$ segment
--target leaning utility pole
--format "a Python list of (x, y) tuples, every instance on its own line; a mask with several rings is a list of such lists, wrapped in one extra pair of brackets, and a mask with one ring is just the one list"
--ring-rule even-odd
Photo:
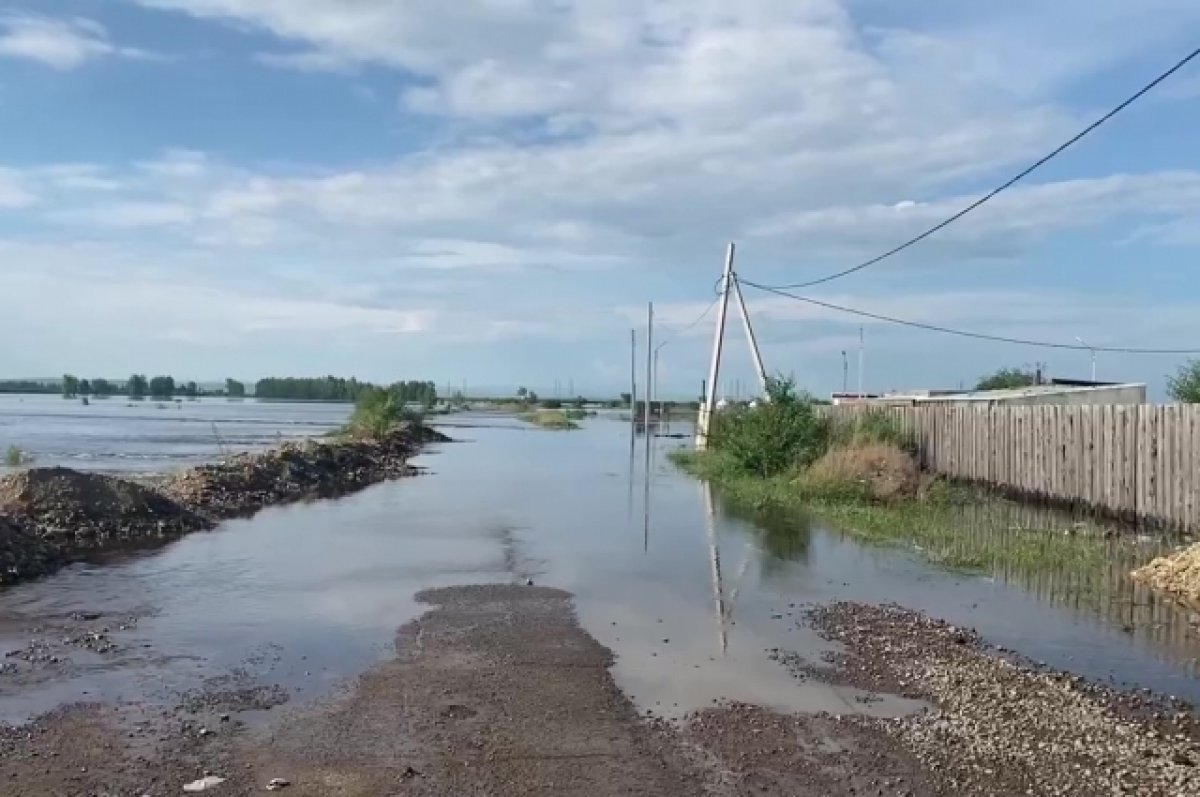
[(733, 281), (733, 287), (738, 303), (748, 344), (759, 381), (761, 393), (765, 400), (768, 394), (768, 379), (763, 361), (752, 326), (739, 281), (734, 274)]
[(722, 280), (716, 328), (704, 403), (699, 412), (695, 444), (697, 448), (702, 450), (707, 447), (713, 414), (715, 414), (720, 364), (727, 315), (729, 294), (733, 275), (733, 265), (736, 246), (732, 242), (728, 244)]

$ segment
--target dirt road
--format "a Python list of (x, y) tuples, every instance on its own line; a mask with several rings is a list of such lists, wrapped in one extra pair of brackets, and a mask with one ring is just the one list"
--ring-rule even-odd
[[(183, 786), (207, 776), (222, 779), (206, 792), (216, 795), (262, 794), (274, 778), (288, 781), (278, 790), (297, 795), (921, 795), (982, 794), (1190, 794), (1197, 785), (1195, 727), (1183, 721), (1171, 725), (1119, 702), (1075, 682), (1000, 664), (971, 635), (901, 611), (840, 605), (819, 610), (812, 621), (847, 647), (831, 671), (794, 664), (798, 676), (850, 680), (866, 688), (905, 692), (931, 700), (935, 709), (898, 721), (822, 715), (782, 715), (754, 706), (718, 705), (674, 725), (641, 717), (610, 676), (611, 654), (579, 627), (567, 592), (528, 586), (474, 586), (432, 591), (421, 596), (431, 610), (398, 631), (395, 656), (319, 706), (271, 708), (269, 722), (242, 723), (278, 701), (263, 686), (226, 684), (182, 700), (175, 710), (104, 706), (74, 706), (0, 734), (0, 791), (7, 795), (162, 795), (183, 793)], [(1044, 715), (1048, 706), (1057, 713), (1030, 733), (1027, 719)], [(966, 753), (958, 762), (946, 757), (958, 744)]]

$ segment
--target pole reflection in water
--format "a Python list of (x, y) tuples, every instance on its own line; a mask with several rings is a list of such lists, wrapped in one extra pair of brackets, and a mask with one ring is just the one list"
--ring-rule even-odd
[(726, 604), (724, 597), (719, 549), (716, 530), (715, 503), (711, 483), (701, 480), (700, 485), (703, 496), (710, 558), (715, 611), (717, 621), (719, 644), (722, 654), (726, 653), (728, 645)]

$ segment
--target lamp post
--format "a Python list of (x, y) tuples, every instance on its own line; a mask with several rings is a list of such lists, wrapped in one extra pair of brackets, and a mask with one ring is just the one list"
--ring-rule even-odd
[(1081, 345), (1090, 350), (1091, 354), (1091, 363), (1092, 369), (1091, 380), (1094, 384), (1097, 380), (1097, 366), (1096, 349), (1089, 344), (1080, 337), (1076, 335), (1076, 339)]

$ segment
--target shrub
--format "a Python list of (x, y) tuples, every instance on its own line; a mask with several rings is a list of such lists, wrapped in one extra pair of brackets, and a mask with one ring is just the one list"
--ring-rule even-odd
[(1181, 367), (1176, 375), (1168, 379), (1168, 393), (1176, 401), (1186, 403), (1200, 403), (1200, 360), (1194, 360)]
[(914, 459), (907, 453), (891, 443), (883, 442), (868, 442), (834, 447), (818, 460), (796, 480), (796, 485), (805, 491), (826, 497), (845, 498), (862, 498), (885, 502), (914, 497), (920, 484), (920, 474)]
[(831, 425), (828, 419), (817, 414), (810, 396), (795, 391), (793, 382), (789, 379), (776, 378), (768, 380), (766, 401), (756, 408), (742, 407), (719, 413), (714, 420), (711, 444), (729, 461), (742, 471), (763, 477), (774, 476), (794, 468), (807, 467), (827, 450), (830, 441)]
[(833, 440), (840, 446), (860, 446), (872, 444), (886, 444), (896, 447), (914, 455), (917, 447), (915, 437), (906, 431), (895, 417), (885, 409), (868, 409), (847, 417), (843, 416), (833, 423)]
[(10, 445), (5, 453), (4, 463), (7, 467), (14, 468), (18, 468), (29, 461), (29, 457), (19, 448), (15, 445)]
[(557, 399), (547, 399), (541, 402), (541, 406), (546, 409), (555, 410), (561, 409), (563, 405), (561, 400)]
[(398, 402), (392, 392), (377, 388), (370, 388), (362, 392), (356, 402), (355, 408), (347, 425), (347, 431), (354, 436), (381, 439), (403, 422), (420, 423), (423, 419), (420, 413), (406, 410), (402, 403)]

